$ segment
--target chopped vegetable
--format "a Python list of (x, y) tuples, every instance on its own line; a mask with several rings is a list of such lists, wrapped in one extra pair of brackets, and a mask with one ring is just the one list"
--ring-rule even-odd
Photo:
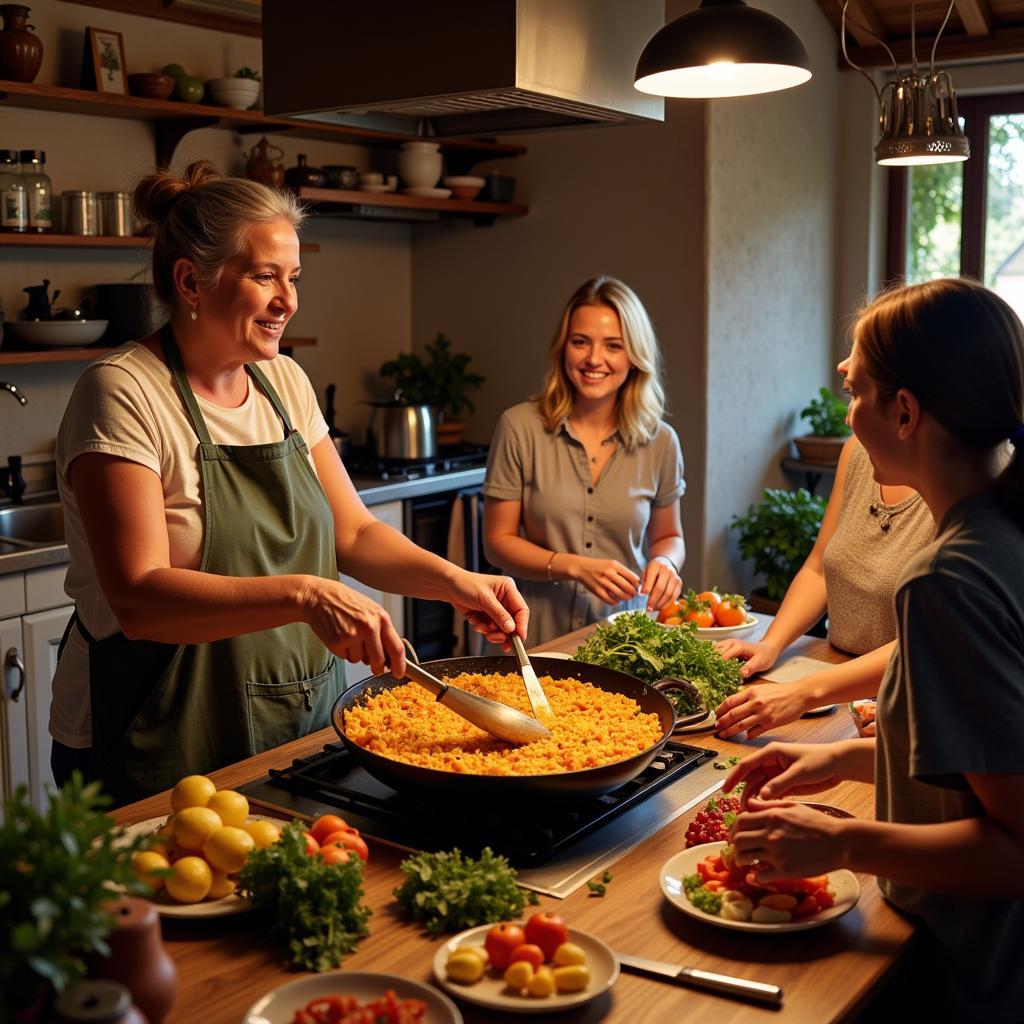
[(328, 864), (319, 856), (308, 856), (304, 824), (296, 822), (284, 827), (279, 840), (268, 848), (253, 850), (239, 877), (238, 890), (250, 898), (257, 908), (267, 911), (272, 924), (272, 932), (286, 942), (293, 964), (314, 971), (335, 969), (344, 954), (354, 950), (359, 940), (368, 934), (366, 924), (372, 910), (362, 905), (363, 862), (355, 856), (343, 863)]
[(467, 858), (456, 848), (450, 851), (416, 854), (403, 861), (400, 868), (406, 877), (402, 885), (394, 890), (395, 898), (410, 917), (423, 923), (427, 932), (432, 935), (457, 931), (482, 924), (516, 919), (521, 915), (527, 900), (532, 904), (539, 902), (533, 893), (528, 894), (518, 886), (516, 873), (504, 857), (494, 855), (490, 848), (484, 848), (479, 859)]
[(363, 1004), (358, 998), (349, 995), (329, 996), (314, 999), (304, 1008), (296, 1010), (291, 1024), (416, 1024), (424, 1019), (427, 1008), (426, 1002), (420, 999), (399, 999), (393, 989), (387, 989), (383, 995)]

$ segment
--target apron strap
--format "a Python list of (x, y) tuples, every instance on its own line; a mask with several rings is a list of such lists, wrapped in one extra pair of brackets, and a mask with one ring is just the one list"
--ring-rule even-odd
[(287, 412), (281, 399), (269, 380), (256, 363), (246, 363), (246, 369), (267, 396), (284, 425), (286, 438), (292, 433), (293, 427)]

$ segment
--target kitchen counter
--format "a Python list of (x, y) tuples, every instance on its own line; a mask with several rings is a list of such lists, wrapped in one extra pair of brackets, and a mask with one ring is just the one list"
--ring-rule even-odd
[[(774, 1011), (623, 972), (610, 992), (577, 1010), (547, 1015), (550, 1021), (578, 1024), (659, 1024), (673, 1020), (735, 1024), (772, 1020), (803, 1024), (850, 1020), (907, 949), (913, 926), (884, 902), (872, 876), (858, 875), (862, 893), (857, 907), (836, 921), (819, 929), (781, 935), (755, 935), (722, 929), (687, 917), (664, 901), (658, 886), (658, 867), (683, 848), (685, 828), (699, 808), (695, 808), (617, 861), (605, 898), (592, 897), (584, 887), (562, 901), (541, 896), (541, 909), (557, 909), (571, 925), (599, 935), (614, 950), (783, 986), (784, 1006)], [(163, 920), (164, 939), (179, 968), (179, 995), (168, 1024), (200, 1019), (206, 1024), (235, 1024), (258, 995), (298, 976), (284, 965), (281, 953), (247, 915), (223, 919)], [(431, 958), (442, 939), (431, 939), (397, 916), (391, 890), (400, 883), (401, 851), (373, 841), (365, 883), (365, 901), (373, 910), (369, 935), (343, 963), (343, 968), (389, 972), (429, 982)], [(336, 736), (326, 729), (212, 774), (219, 788), (238, 786), (317, 750)], [(852, 718), (841, 707), (831, 714), (803, 720), (772, 731), (770, 738), (822, 742), (855, 736)], [(813, 799), (843, 807), (861, 818), (874, 816), (873, 787), (846, 781)], [(168, 793), (120, 809), (113, 816), (126, 824), (171, 812)], [(688, 742), (718, 750), (720, 761), (768, 742), (768, 737), (749, 743), (721, 740), (708, 733), (690, 736)], [(845, 658), (822, 640), (802, 638), (791, 651), (831, 663)], [(520, 1017), (485, 1011), (459, 1003), (467, 1024), (510, 1023)], [(574, 651), (589, 628), (543, 645), (545, 650)], [(766, 615), (758, 626), (763, 631), (770, 619)]]

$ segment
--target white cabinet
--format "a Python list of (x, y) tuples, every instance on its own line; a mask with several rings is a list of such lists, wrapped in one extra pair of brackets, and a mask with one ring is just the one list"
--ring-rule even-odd
[(25, 692), (25, 669), (21, 617), (0, 620), (0, 656), (2, 667), (2, 683), (0, 687), (0, 796), (5, 799), (11, 796), (18, 785), (29, 785), (29, 762), (27, 712), (28, 699)]
[[(339, 575), (340, 582), (366, 596), (381, 605), (388, 613), (397, 632), (402, 636), (405, 630), (404, 597), (383, 592), (370, 587), (344, 574)], [(375, 518), (393, 527), (401, 533), (404, 532), (403, 502), (395, 501), (373, 506), (371, 511)]]

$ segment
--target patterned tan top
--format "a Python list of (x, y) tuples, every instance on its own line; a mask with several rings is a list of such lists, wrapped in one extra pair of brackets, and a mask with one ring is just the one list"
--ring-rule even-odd
[(838, 525), (824, 552), (823, 564), (828, 600), (829, 641), (838, 648), (856, 655), (864, 654), (894, 640), (897, 633), (894, 600), (895, 589), (909, 560), (935, 538), (935, 523), (925, 502), (917, 493), (895, 505), (885, 503), (873, 474), (871, 462), (863, 446), (854, 439), (847, 466)]

